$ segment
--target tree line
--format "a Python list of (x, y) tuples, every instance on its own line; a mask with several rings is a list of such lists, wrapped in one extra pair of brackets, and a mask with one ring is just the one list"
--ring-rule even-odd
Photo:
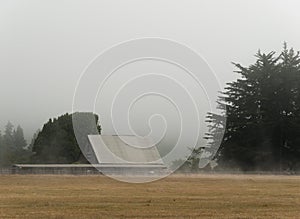
[(90, 113), (81, 113), (69, 114), (67, 113), (56, 118), (50, 119), (43, 125), (42, 129), (37, 131), (29, 144), (25, 141), (23, 130), (20, 125), (15, 128), (11, 121), (6, 124), (3, 135), (0, 130), (0, 167), (10, 167), (14, 164), (20, 163), (25, 164), (27, 163), (32, 164), (60, 164), (83, 163), (88, 163), (88, 161), (83, 154), (78, 144), (76, 137), (75, 137), (72, 119), (75, 118), (82, 122), (90, 123), (92, 118), (97, 125), (97, 130), (93, 130), (93, 129), (84, 124), (85, 131), (83, 139), (78, 139), (83, 141), (84, 143), (88, 142), (87, 137), (88, 134), (96, 134), (101, 133), (101, 128), (99, 124), (99, 118), (97, 115)]

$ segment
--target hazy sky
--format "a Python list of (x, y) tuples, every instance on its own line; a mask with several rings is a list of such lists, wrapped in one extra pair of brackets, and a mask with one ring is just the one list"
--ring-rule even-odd
[(202, 55), (214, 70), (223, 85), (237, 77), (233, 71), (232, 61), (247, 65), (254, 61), (253, 55), (259, 48), (263, 51), (280, 50), (284, 41), (298, 50), (300, 49), (300, 15), (299, 10), (300, 4), (299, 0), (205, 0), (184, 1), (174, 0), (119, 0), (81, 1), (71, 0), (67, 1), (59, 0), (44, 1), (36, 0), (21, 1), (9, 0), (1, 0), (0, 5), (0, 56), (1, 60), (0, 71), (0, 128), (9, 120), (24, 127), (27, 138), (49, 118), (71, 111), (74, 89), (81, 73), (87, 64), (98, 54), (104, 50), (122, 41), (143, 37), (159, 37), (172, 39), (187, 45)]

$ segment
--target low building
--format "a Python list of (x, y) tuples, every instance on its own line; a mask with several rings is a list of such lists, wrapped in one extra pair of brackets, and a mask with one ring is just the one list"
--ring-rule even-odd
[(152, 142), (150, 138), (143, 138), (132, 136), (127, 136), (89, 135), (88, 137), (94, 154), (98, 163), (94, 164), (14, 164), (14, 173), (19, 174), (100, 174), (133, 175), (135, 174), (140, 175), (147, 175), (164, 173), (168, 170), (161, 158), (156, 146)]

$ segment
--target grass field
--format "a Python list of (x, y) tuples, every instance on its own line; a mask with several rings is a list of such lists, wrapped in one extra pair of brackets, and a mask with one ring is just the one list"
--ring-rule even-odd
[(1, 175), (0, 180), (0, 218), (300, 218), (300, 177), (290, 176), (216, 175), (184, 176), (172, 176), (156, 182), (144, 184), (134, 184), (122, 183), (103, 176), (65, 176), (43, 175)]

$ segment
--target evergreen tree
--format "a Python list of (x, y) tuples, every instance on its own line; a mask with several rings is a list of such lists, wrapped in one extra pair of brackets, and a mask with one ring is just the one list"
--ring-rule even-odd
[[(38, 134), (34, 142), (32, 147), (32, 151), (34, 154), (32, 157), (32, 163), (73, 163), (75, 162), (86, 163), (87, 161), (82, 154), (81, 150), (77, 142), (74, 132), (72, 117), (79, 118), (84, 118), (79, 120), (83, 122), (87, 120), (85, 119), (92, 118), (96, 122), (97, 126), (97, 130), (93, 130), (85, 124), (83, 123), (86, 132), (83, 137), (84, 141), (83, 143), (88, 142), (87, 137), (88, 134), (99, 134), (101, 130), (100, 126), (98, 124), (99, 120), (98, 116), (91, 113), (77, 113), (70, 115), (71, 114), (66, 114), (54, 119), (50, 119), (43, 127), (43, 128)], [(94, 121), (87, 121), (87, 124)]]
[(239, 64), (234, 64), (237, 69), (237, 73), (241, 75), (240, 79), (228, 84), (222, 97), (224, 101), (218, 103), (220, 108), (226, 108), (226, 125), (224, 137), (220, 142), (219, 134), (222, 130), (222, 121), (225, 121), (225, 115), (221, 115), (210, 113), (208, 115), (208, 121), (210, 130), (206, 138), (210, 140), (206, 151), (212, 150), (214, 146), (221, 144), (220, 150), (216, 156), (223, 167), (235, 167), (245, 170), (289, 170), (299, 168), (300, 158), (300, 142), (299, 138), (300, 134), (300, 115), (299, 110), (300, 104), (299, 100), (300, 86), (300, 61), (299, 52), (295, 53), (293, 49), (288, 49), (285, 43), (283, 51), (279, 56), (275, 56), (275, 52), (264, 54), (259, 51), (256, 56), (257, 60), (254, 64), (248, 67), (244, 67)]
[(39, 128), (33, 135), (31, 142), (28, 146), (28, 150), (32, 152), (33, 146), (37, 138), (39, 133), (40, 133), (41, 130)]
[(21, 150), (25, 149), (25, 148), (27, 145), (26, 141), (24, 137), (23, 129), (18, 125), (16, 130), (14, 130), (13, 135), (14, 141), (14, 145), (16, 148), (16, 150)]
[(26, 145), (27, 145), (25, 140), (24, 137), (23, 129), (19, 125), (15, 131), (13, 124), (9, 121), (5, 127), (4, 134), (1, 139), (1, 136), (0, 139), (0, 166), (7, 167), (8, 167), (16, 163), (24, 163), (28, 162), (31, 155), (29, 151), (25, 149)]
[(0, 163), (1, 161), (1, 166), (5, 166), (3, 167), (10, 166), (12, 163), (13, 158), (14, 160), (14, 153), (13, 155), (14, 147), (14, 140), (13, 135), (14, 127), (11, 122), (8, 122), (5, 127), (4, 134), (2, 138), (2, 143), (1, 158)]
[(6, 124), (3, 138), (3, 142), (6, 147), (12, 148), (14, 145), (14, 137), (13, 135), (14, 131), (14, 127), (13, 125), (9, 120), (7, 124)]

